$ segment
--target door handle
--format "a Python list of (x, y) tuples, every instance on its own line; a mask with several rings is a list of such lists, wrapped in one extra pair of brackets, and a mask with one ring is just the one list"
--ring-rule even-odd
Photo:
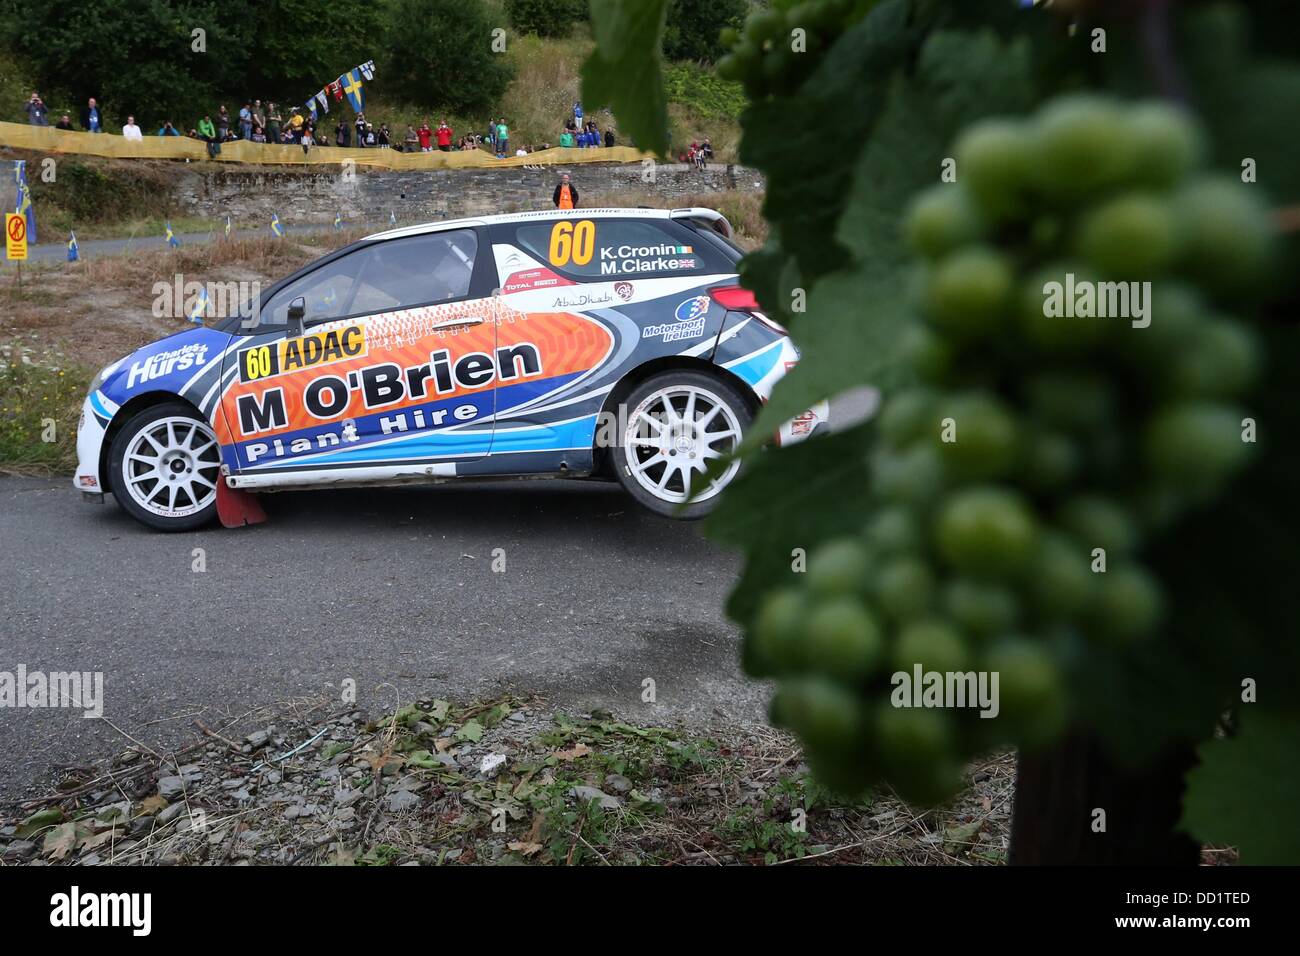
[(465, 317), (460, 317), (437, 323), (431, 326), (432, 329), (442, 329), (461, 326), (481, 324), (487, 320), (484, 316), (469, 316)]

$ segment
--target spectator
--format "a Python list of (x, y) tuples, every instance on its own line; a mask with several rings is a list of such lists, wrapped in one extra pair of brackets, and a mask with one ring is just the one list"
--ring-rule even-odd
[(92, 133), (103, 133), (103, 119), (101, 111), (95, 98), (91, 97), (88, 101), (87, 106), (82, 110), (81, 123), (83, 129)]
[(335, 142), (337, 146), (346, 148), (350, 146), (351, 140), (351, 127), (346, 121), (341, 118), (336, 128)]
[(365, 125), (365, 135), (364, 140), (366, 148), (374, 148), (378, 145), (376, 135), (373, 124), (367, 122)]
[(439, 151), (449, 151), (451, 142), (453, 137), (453, 129), (446, 124), (445, 119), (440, 121), (439, 127), (436, 132), (436, 139)]
[(282, 120), (279, 110), (276, 104), (269, 101), (267, 105), (268, 113), (267, 134), (269, 143), (277, 143), (280, 141)]
[(562, 148), (572, 148), (575, 144), (573, 131), (566, 129), (561, 134), (559, 138), (559, 146)]
[(230, 119), (226, 108), (223, 103), (219, 108), (216, 124), (220, 140), (224, 141), (228, 139), (227, 133), (230, 127)]
[(405, 152), (411, 152), (420, 151), (419, 138), (414, 127), (408, 124), (407, 130), (404, 139), (403, 147)]
[(251, 132), (253, 123), (252, 118), (251, 103), (245, 102), (239, 111), (239, 138), (246, 140), (251, 139)]
[(174, 127), (171, 121), (165, 121), (163, 125), (158, 131), (157, 136), (180, 136), (179, 132)]
[(262, 127), (264, 131), (266, 124), (265, 113), (262, 106), (262, 102), (258, 99), (253, 101), (252, 117), (253, 127)]
[(573, 118), (574, 117), (570, 117), (565, 120), (564, 129), (567, 131), (576, 133), (577, 129), (577, 124)]
[(577, 207), (579, 196), (576, 186), (571, 183), (570, 175), (566, 173), (562, 176), (553, 193), (553, 204), (560, 209), (572, 209)]
[(55, 124), (55, 128), (63, 130), (71, 131), (73, 127), (68, 113), (64, 113), (60, 120)]
[(304, 155), (308, 154), (310, 148), (314, 143), (312, 127), (304, 125), (301, 131), (301, 136), (300, 140)]
[(129, 115), (126, 123), (123, 127), (122, 134), (125, 141), (142, 141), (143, 138), (141, 128), (136, 124), (133, 116)]
[(432, 132), (426, 118), (418, 130), (417, 135), (421, 151), (426, 152), (430, 152), (432, 148), (431, 146)]
[(267, 139), (263, 127), (255, 124), (252, 131), (251, 141), (257, 143), (266, 143)]
[(497, 143), (497, 158), (504, 158), (508, 155), (509, 143), (509, 129), (503, 116), (496, 127)]
[(390, 132), (386, 124), (381, 124), (376, 134), (376, 143), (379, 148), (390, 148)]
[(709, 138), (705, 137), (700, 145), (700, 148), (706, 160), (712, 160), (713, 156), (713, 150)]
[(216, 142), (216, 131), (210, 115), (205, 114), (198, 124), (197, 129), (199, 136), (209, 142)]
[(33, 92), (28, 102), (25, 107), (29, 117), (29, 124), (36, 126), (48, 126), (48, 111), (43, 101), (37, 93)]
[(364, 113), (362, 112), (357, 114), (355, 121), (356, 138), (355, 139), (357, 147), (360, 148), (365, 146), (365, 135), (366, 123)]
[(305, 121), (299, 109), (295, 108), (290, 117), (287, 124), (291, 142), (300, 142)]
[(610, 148), (614, 147), (616, 142), (614, 133), (612, 128), (607, 128), (604, 134), (604, 145), (606, 148)]
[(575, 128), (582, 125), (584, 114), (583, 109), (580, 102), (576, 101), (573, 105), (573, 115), (575, 122)]

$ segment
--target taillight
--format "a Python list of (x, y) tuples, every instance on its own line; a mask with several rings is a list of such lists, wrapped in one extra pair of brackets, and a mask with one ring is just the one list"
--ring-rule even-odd
[(787, 335), (786, 330), (778, 323), (774, 322), (759, 310), (759, 305), (753, 292), (743, 287), (733, 285), (709, 288), (708, 293), (712, 299), (728, 310), (748, 313), (770, 329), (782, 335)]

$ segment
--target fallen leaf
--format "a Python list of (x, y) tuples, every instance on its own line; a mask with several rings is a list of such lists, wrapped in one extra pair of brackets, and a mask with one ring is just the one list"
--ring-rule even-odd
[(61, 807), (54, 806), (37, 811), (25, 819), (17, 828), (17, 837), (22, 838), (30, 836), (41, 830), (59, 823), (65, 818)]
[(139, 805), (139, 811), (138, 816), (151, 816), (159, 813), (168, 806), (168, 801), (160, 795), (155, 794), (144, 799)]
[(76, 845), (78, 838), (76, 822), (69, 821), (58, 826), (45, 835), (43, 847), (43, 852), (57, 860), (62, 860), (69, 854)]
[(554, 752), (553, 756), (559, 759), (567, 762), (571, 762), (587, 754), (591, 753), (591, 748), (580, 742), (575, 744), (571, 750)]
[(518, 841), (507, 844), (509, 850), (521, 853), (523, 856), (528, 857), (533, 855), (544, 848), (542, 844), (533, 842)]
[(470, 719), (455, 734), (455, 740), (469, 741), (477, 743), (481, 740), (484, 728), (477, 720)]

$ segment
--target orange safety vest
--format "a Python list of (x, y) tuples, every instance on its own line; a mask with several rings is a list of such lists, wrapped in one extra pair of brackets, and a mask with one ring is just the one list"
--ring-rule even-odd
[(570, 187), (566, 184), (562, 184), (561, 187), (559, 204), (558, 208), (565, 209), (570, 209), (574, 208)]

